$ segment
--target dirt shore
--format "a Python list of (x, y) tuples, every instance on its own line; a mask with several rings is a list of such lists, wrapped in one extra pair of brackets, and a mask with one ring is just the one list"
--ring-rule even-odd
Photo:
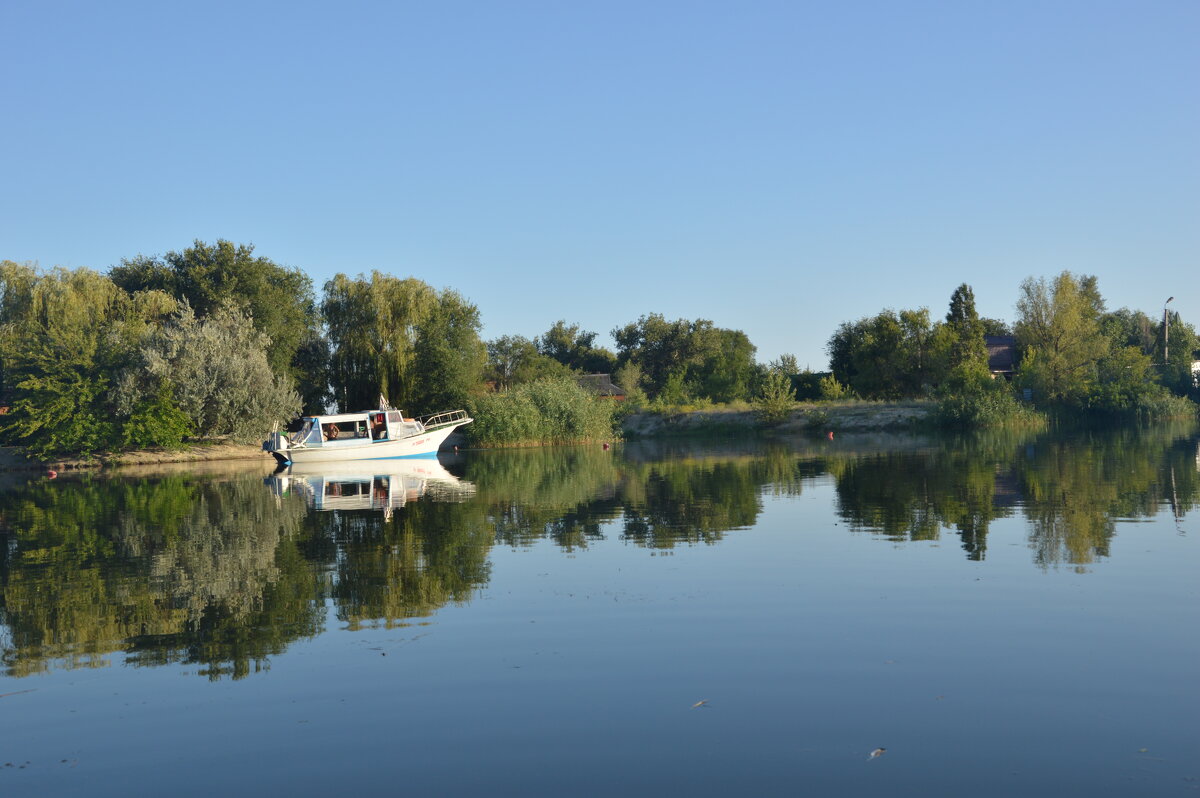
[(222, 442), (218, 443), (196, 444), (181, 450), (146, 450), (98, 455), (92, 459), (57, 458), (50, 460), (28, 459), (18, 447), (0, 447), (0, 471), (35, 470), (52, 470), (56, 471), (181, 463), (201, 463), (213, 461), (260, 461), (264, 466), (273, 464), (273, 458), (258, 445), (250, 445)]

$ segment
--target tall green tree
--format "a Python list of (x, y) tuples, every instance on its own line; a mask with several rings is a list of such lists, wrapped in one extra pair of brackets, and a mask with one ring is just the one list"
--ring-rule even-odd
[(198, 318), (187, 304), (150, 335), (138, 350), (136, 360), (122, 372), (113, 394), (119, 414), (128, 416), (167, 393), (190, 422), (190, 426), (205, 437), (226, 436), (245, 442), (260, 440), (275, 422), (285, 422), (299, 413), (302, 405), (289, 377), (272, 372), (265, 355), (269, 342), (264, 334), (255, 330), (248, 315), (235, 305), (219, 306), (203, 318)]
[(539, 352), (563, 364), (573, 371), (585, 373), (611, 373), (616, 366), (616, 356), (608, 350), (595, 345), (597, 333), (580, 329), (578, 324), (568, 325), (565, 320), (559, 320), (545, 333), (537, 338), (535, 343)]
[(86, 268), (42, 271), (32, 266), (5, 262), (0, 265), (0, 371), (13, 408), (0, 425), (0, 434), (7, 442), (24, 446), (36, 456), (86, 455), (120, 445), (122, 420), (115, 412), (110, 393), (113, 378), (133, 357), (137, 346), (158, 318), (174, 308), (174, 301), (160, 292), (144, 292), (132, 297), (106, 277)]
[(927, 309), (896, 311), (885, 309), (875, 316), (844, 323), (836, 330), (827, 345), (832, 373), (838, 381), (847, 385), (863, 398), (880, 399), (897, 399), (921, 395), (938, 379), (941, 368), (937, 345), (940, 335), (939, 327), (931, 324)]
[(375, 271), (368, 277), (351, 278), (340, 273), (326, 283), (322, 305), (332, 351), (330, 365), (331, 380), (335, 400), (343, 411), (375, 406), (381, 394), (401, 406), (407, 405), (412, 397), (412, 373), (418, 325), (426, 317), (437, 300), (436, 291), (416, 278), (401, 279)]
[(1102, 333), (1099, 322), (1104, 307), (1094, 277), (1078, 277), (1065, 270), (1051, 282), (1031, 277), (1022, 282), (1017, 308), (1016, 337), (1023, 353), (1019, 379), (1022, 384), (1032, 388), (1039, 399), (1053, 403), (1086, 404), (1088, 394), (1098, 377), (1099, 362), (1110, 352), (1110, 341)]
[(222, 306), (237, 305), (253, 319), (254, 327), (269, 337), (268, 362), (275, 373), (293, 376), (307, 396), (320, 392), (324, 387), (309, 369), (321, 372), (324, 365), (311, 362), (314, 349), (310, 346), (298, 360), (297, 356), (305, 342), (322, 335), (311, 279), (301, 269), (285, 267), (254, 253), (254, 246), (220, 239), (213, 245), (196, 239), (191, 247), (161, 256), (140, 256), (125, 260), (108, 273), (114, 282), (129, 293), (157, 289), (189, 303), (197, 317), (204, 317)]
[(416, 278), (401, 279), (375, 271), (368, 277), (350, 278), (340, 273), (326, 284), (322, 306), (331, 345), (330, 371), (335, 401), (344, 411), (376, 406), (380, 394), (409, 412), (431, 412), (460, 404), (466, 394), (479, 389), (487, 351), (479, 336), (480, 321), (477, 308), (453, 291), (439, 292)]
[(463, 407), (470, 395), (478, 393), (481, 388), (487, 355), (486, 348), (479, 335), (481, 324), (477, 307), (452, 290), (447, 289), (440, 293), (437, 302), (418, 326), (413, 373), (413, 406), (432, 412)]
[(694, 397), (723, 401), (751, 398), (754, 377), (757, 373), (754, 360), (755, 348), (741, 331), (718, 328), (706, 319), (668, 321), (660, 314), (649, 314), (634, 322), (613, 330), (613, 336), (617, 343), (619, 365), (635, 364), (641, 371), (642, 386), (652, 397), (674, 402)]
[(561, 362), (539, 352), (534, 341), (519, 335), (502, 336), (487, 343), (487, 365), (485, 371), (485, 378), (492, 381), (498, 390), (506, 390), (517, 385), (531, 382), (538, 379), (570, 376), (570, 369)]
[(969, 284), (961, 284), (952, 295), (946, 319), (950, 344), (946, 363), (948, 388), (953, 391), (977, 390), (983, 386), (989, 378), (987, 347), (984, 339), (985, 327), (976, 310), (974, 294)]

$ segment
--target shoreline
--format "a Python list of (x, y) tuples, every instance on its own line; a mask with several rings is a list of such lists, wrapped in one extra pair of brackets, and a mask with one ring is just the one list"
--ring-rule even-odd
[[(828, 432), (871, 432), (911, 430), (930, 418), (936, 409), (936, 403), (929, 401), (892, 402), (799, 403), (784, 422), (772, 424), (761, 422), (755, 410), (714, 408), (670, 413), (643, 411), (631, 414), (622, 421), (622, 432), (627, 440), (737, 432), (779, 434), (808, 434)], [(41, 471), (75, 471), (175, 464), (196, 464), (210, 462), (255, 461), (274, 466), (274, 459), (257, 444), (240, 444), (229, 442), (206, 442), (175, 450), (155, 449), (100, 454), (91, 459), (75, 458), (28, 459), (18, 447), (0, 447), (0, 472)], [(468, 444), (460, 438), (458, 445), (467, 448)], [(525, 446), (487, 448), (529, 448)]]

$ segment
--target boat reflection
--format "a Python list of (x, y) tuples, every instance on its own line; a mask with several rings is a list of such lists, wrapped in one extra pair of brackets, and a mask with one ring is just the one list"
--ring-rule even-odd
[(411, 459), (295, 464), (266, 478), (266, 482), (276, 496), (282, 497), (291, 493), (302, 495), (310, 508), (316, 511), (343, 511), (358, 510), (381, 511), (388, 517), (394, 509), (421, 498), (443, 502), (464, 501), (475, 494), (475, 486), (456, 477), (435, 459)]

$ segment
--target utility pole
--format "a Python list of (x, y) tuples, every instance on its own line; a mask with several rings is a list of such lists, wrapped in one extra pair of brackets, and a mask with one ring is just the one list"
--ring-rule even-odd
[(1164, 349), (1164, 366), (1169, 365), (1169, 333), (1168, 314), (1167, 305), (1175, 298), (1171, 295), (1164, 304), (1163, 315)]

